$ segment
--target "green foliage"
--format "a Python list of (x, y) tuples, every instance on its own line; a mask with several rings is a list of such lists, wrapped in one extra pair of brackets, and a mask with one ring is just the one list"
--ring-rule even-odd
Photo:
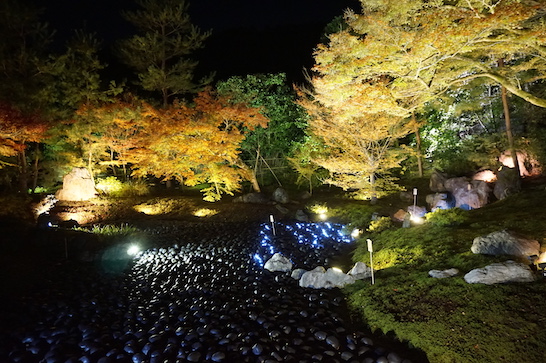
[[(374, 242), (374, 266), (377, 270), (375, 284), (371, 286), (364, 282), (346, 288), (352, 309), (362, 315), (366, 323), (373, 329), (394, 333), (397, 338), (423, 350), (431, 363), (486, 362), (508, 362), (521, 360), (521, 350), (525, 351), (525, 362), (541, 361), (543, 357), (543, 347), (546, 342), (546, 333), (539, 322), (544, 318), (546, 285), (540, 281), (535, 283), (494, 285), (467, 284), (461, 276), (473, 269), (506, 260), (506, 256), (475, 255), (470, 250), (474, 238), (501, 229), (509, 229), (528, 237), (543, 240), (546, 233), (546, 226), (535, 221), (545, 218), (543, 204), (546, 192), (542, 190), (530, 190), (478, 209), (470, 211), (447, 210), (431, 213), (430, 223), (408, 228), (391, 229), (370, 236)], [(459, 276), (446, 279), (433, 279), (428, 276), (428, 270), (456, 268), (461, 272)], [(358, 241), (353, 260), (358, 261), (370, 260), (364, 237)], [(452, 227), (451, 222), (462, 223)]]
[(446, 226), (456, 226), (461, 224), (468, 220), (467, 212), (459, 208), (453, 208), (449, 209), (437, 209), (436, 211), (432, 212), (426, 214), (426, 221), (435, 225), (443, 227)]
[(88, 231), (94, 234), (104, 237), (104, 238), (123, 237), (130, 236), (140, 231), (135, 227), (127, 224), (123, 224), (118, 226), (116, 225), (93, 225), (90, 230), (86, 229), (78, 228), (77, 229)]
[(158, 91), (165, 107), (168, 103), (171, 97), (196, 92), (212, 80), (212, 75), (198, 82), (194, 82), (193, 75), (198, 63), (189, 57), (192, 53), (203, 47), (203, 42), (210, 36), (210, 32), (203, 33), (191, 23), (188, 11), (189, 3), (175, 0), (140, 0), (136, 3), (141, 7), (137, 10), (124, 13), (125, 17), (138, 29), (139, 34), (121, 42), (120, 55), (124, 62), (136, 70), (140, 84), (145, 91)]
[(277, 74), (262, 74), (231, 77), (226, 81), (218, 82), (217, 87), (219, 95), (228, 96), (236, 103), (246, 103), (253, 107), (262, 108), (264, 115), (270, 120), (267, 128), (259, 127), (248, 133), (241, 147), (244, 159), (255, 159), (257, 152), (266, 159), (283, 157), (289, 154), (294, 145), (304, 139), (304, 131), (307, 126), (307, 120), (306, 115), (302, 107), (296, 104), (296, 94), (288, 82), (284, 73)]
[(376, 233), (380, 233), (394, 227), (394, 225), (390, 217), (380, 217), (376, 220), (371, 221), (367, 230), (369, 232)]
[(367, 203), (358, 202), (350, 203), (345, 202), (342, 207), (337, 207), (333, 206), (329, 207), (329, 214), (344, 223), (349, 225), (350, 229), (354, 229), (355, 228), (359, 229), (364, 230), (368, 227), (372, 217), (373, 213), (377, 211), (378, 208)]
[(149, 190), (148, 186), (144, 180), (137, 179), (124, 182), (113, 176), (111, 176), (104, 178), (96, 180), (96, 189), (110, 197), (119, 197), (142, 196), (149, 194)]
[(308, 187), (309, 194), (313, 192), (313, 188), (324, 183), (324, 182), (328, 177), (328, 171), (312, 161), (320, 154), (325, 152), (323, 144), (311, 136), (307, 136), (301, 142), (293, 144), (293, 156), (286, 158), (296, 172), (298, 176), (295, 183), (300, 186), (306, 184)]

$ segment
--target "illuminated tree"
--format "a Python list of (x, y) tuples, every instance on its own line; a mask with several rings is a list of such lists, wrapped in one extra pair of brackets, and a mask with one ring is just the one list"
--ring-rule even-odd
[(240, 146), (245, 137), (245, 132), (267, 124), (267, 120), (261, 113), (261, 109), (248, 106), (242, 103), (235, 103), (227, 97), (218, 96), (210, 88), (199, 93), (193, 101), (193, 107), (179, 101), (169, 108), (160, 110), (149, 108), (145, 111), (146, 119), (141, 135), (140, 147), (131, 152), (135, 176), (144, 176), (149, 174), (168, 180), (173, 179), (190, 186), (206, 183), (211, 185), (203, 190), (205, 200), (211, 201), (218, 200), (223, 193), (231, 194), (240, 188), (241, 182), (247, 180), (252, 182), (255, 188), (259, 188), (251, 170), (240, 158)]
[(359, 104), (348, 104), (343, 108), (325, 107), (317, 98), (311, 96), (301, 98), (301, 103), (310, 114), (309, 131), (319, 139), (326, 146), (326, 150), (316, 155), (312, 155), (312, 161), (330, 172), (330, 176), (325, 182), (341, 187), (345, 190), (356, 190), (359, 197), (375, 199), (381, 191), (391, 190), (394, 186), (390, 170), (398, 166), (403, 159), (399, 149), (392, 148), (394, 142), (414, 129), (414, 125), (410, 120), (383, 113), (368, 113), (366, 109)]
[(205, 84), (210, 83), (211, 77), (207, 77), (198, 82), (194, 82), (193, 75), (198, 62), (191, 59), (190, 55), (195, 51), (203, 47), (203, 42), (209, 37), (210, 32), (203, 33), (191, 23), (188, 11), (189, 4), (184, 0), (138, 0), (137, 3), (142, 9), (124, 13), (127, 20), (137, 27), (140, 33), (121, 43), (120, 51), (123, 61), (136, 70), (142, 88), (148, 91), (156, 91), (160, 92), (165, 107), (172, 96), (196, 92)]
[[(42, 142), (48, 127), (45, 122), (35, 115), (26, 115), (6, 103), (0, 103), (0, 157), (16, 157), (17, 161), (15, 164), (0, 159), (0, 168), (7, 166), (12, 166), (17, 167), (19, 178), (20, 190), (26, 192), (28, 188), (29, 171), (27, 163), (26, 150), (30, 143)], [(38, 172), (34, 169), (34, 173)]]
[(58, 165), (67, 165), (67, 169), (78, 166), (87, 168), (93, 175), (109, 166), (116, 175), (116, 167), (122, 167), (125, 175), (127, 173), (128, 155), (130, 150), (138, 146), (138, 141), (137, 137), (142, 127), (143, 121), (142, 109), (147, 106), (128, 96), (126, 100), (118, 100), (96, 104), (83, 104), (77, 111), (73, 119), (58, 126), (52, 131), (53, 137), (48, 142), (51, 148), (56, 149), (56, 157), (64, 161)]
[[(448, 90), (463, 86), (468, 87), (472, 82), (500, 84), (513, 94), (541, 107), (546, 107), (546, 101), (526, 91), (522, 85), (541, 81), (546, 73), (546, 60), (544, 52), (546, 29), (541, 15), (545, 9), (543, 3), (511, 0), (489, 1), (465, 1), (455, 2), (411, 0), (403, 2), (391, 0), (372, 1), (362, 1), (362, 15), (347, 10), (345, 18), (348, 28), (330, 35), (328, 44), (319, 45), (315, 54), (316, 63), (312, 80), (314, 101), (323, 106), (326, 112), (337, 112), (341, 110), (354, 115), (378, 115), (371, 118), (384, 121), (388, 114), (402, 121), (423, 110), (426, 104), (443, 96)], [(499, 68), (499, 59), (504, 59), (505, 67)], [(346, 127), (343, 121), (339, 120), (339, 127)]]

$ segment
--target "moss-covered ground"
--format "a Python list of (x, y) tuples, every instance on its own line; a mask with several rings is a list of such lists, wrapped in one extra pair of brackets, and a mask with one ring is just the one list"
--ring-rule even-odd
[[(537, 272), (537, 281), (532, 283), (514, 283), (494, 285), (467, 284), (462, 277), (472, 269), (483, 267), (491, 263), (515, 258), (511, 256), (494, 256), (475, 255), (470, 250), (474, 238), (495, 231), (506, 229), (540, 242), (542, 251), (546, 251), (546, 192), (543, 184), (526, 185), (523, 191), (504, 200), (494, 202), (482, 208), (458, 214), (457, 223), (451, 224), (430, 222), (406, 228), (396, 225), (381, 231), (364, 233), (358, 241), (352, 260), (369, 262), (366, 238), (372, 239), (374, 244), (375, 285), (368, 281), (360, 281), (345, 290), (354, 313), (359, 315), (372, 329), (395, 335), (401, 340), (424, 351), (431, 363), (490, 362), (546, 362), (546, 281)], [(392, 213), (401, 202), (394, 197), (380, 201), (375, 207), (346, 206), (343, 215), (356, 217), (359, 213), (349, 210), (375, 210), (381, 213)], [(461, 274), (453, 278), (437, 279), (429, 277), (428, 270), (441, 269), (458, 268)], [(518, 261), (528, 263), (526, 258)], [(362, 218), (357, 224), (363, 225)]]

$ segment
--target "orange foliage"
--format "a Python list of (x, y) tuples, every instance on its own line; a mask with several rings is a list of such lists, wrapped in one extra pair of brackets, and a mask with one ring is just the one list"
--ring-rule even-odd
[(132, 161), (134, 165), (134, 174), (138, 176), (149, 174), (169, 180), (175, 179), (182, 183), (192, 186), (203, 183), (209, 183), (210, 187), (203, 190), (206, 200), (218, 200), (223, 193), (231, 194), (240, 187), (240, 183), (251, 178), (250, 169), (241, 161), (239, 146), (244, 139), (246, 130), (251, 130), (258, 126), (266, 127), (268, 120), (260, 113), (260, 109), (248, 106), (244, 104), (231, 102), (229, 98), (219, 96), (209, 88), (198, 94), (192, 106), (179, 102), (165, 109), (157, 110), (148, 106), (145, 111), (146, 119), (141, 135), (140, 146), (132, 151)]
[(47, 125), (35, 115), (24, 115), (19, 111), (5, 103), (0, 103), (0, 156), (13, 156), (22, 151), (26, 148), (26, 143), (31, 142), (38, 142), (42, 140), (47, 129)]

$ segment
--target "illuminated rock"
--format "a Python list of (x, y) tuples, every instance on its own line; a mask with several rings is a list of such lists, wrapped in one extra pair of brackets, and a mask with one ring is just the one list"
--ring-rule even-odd
[(426, 196), (426, 201), (431, 211), (434, 211), (438, 209), (449, 209), (455, 207), (455, 201), (452, 195), (447, 192), (443, 192), (445, 193), (440, 193), (430, 194)]
[(401, 209), (399, 209), (393, 216), (394, 221), (403, 222), (405, 217), (407, 213), (405, 210)]
[(515, 170), (516, 169), (504, 167), (497, 172), (497, 180), (493, 189), (493, 193), (497, 199), (501, 200), (505, 198), (510, 195), (517, 193), (521, 188), (520, 184), (520, 180)]
[(306, 271), (306, 270), (299, 268), (298, 269), (294, 269), (291, 274), (291, 277), (296, 280), (299, 280), (301, 277)]
[(275, 272), (286, 272), (291, 271), (293, 265), (291, 261), (286, 257), (279, 253), (276, 253), (265, 263), (264, 268), (270, 271)]
[(472, 270), (464, 276), (464, 280), (468, 283), (480, 283), (489, 285), (491, 284), (515, 282), (533, 282), (535, 279), (535, 275), (528, 265), (521, 263), (517, 263), (510, 260), (505, 262), (492, 264), (485, 267)]
[(73, 168), (71, 172), (63, 177), (63, 188), (56, 192), (55, 198), (61, 201), (85, 201), (94, 198), (97, 194), (94, 181), (89, 171), (85, 168)]
[(473, 241), (471, 251), (476, 254), (497, 255), (530, 256), (540, 254), (540, 246), (539, 242), (535, 240), (531, 240), (516, 236), (505, 230), (491, 233), (485, 236), (476, 237)]
[(459, 177), (457, 178), (452, 178), (445, 181), (445, 187), (447, 191), (451, 192), (455, 200), (455, 206), (467, 210), (480, 208), (487, 204), (490, 190), (489, 186), (485, 182), (478, 180), (470, 181), (464, 177)]
[(357, 280), (352, 276), (348, 275), (339, 270), (334, 268), (330, 268), (324, 272), (324, 267), (318, 267), (313, 270), (305, 272), (301, 277), (299, 281), (299, 286), (301, 287), (318, 289), (325, 288), (329, 289), (336, 287), (343, 287), (346, 285), (354, 283)]
[(289, 195), (285, 189), (278, 187), (280, 188), (276, 188), (272, 195), (272, 199), (276, 202), (282, 204), (288, 204), (290, 201)]
[(352, 268), (348, 273), (348, 275), (352, 276), (357, 280), (361, 279), (370, 278), (372, 273), (372, 272), (371, 268), (366, 265), (365, 263), (359, 261), (355, 263), (355, 264)]
[[(541, 174), (542, 169), (538, 161), (534, 158), (524, 151), (517, 151), (518, 167), (519, 165), (520, 176), (536, 176)], [(499, 157), (499, 162), (508, 168), (514, 168), (515, 164), (510, 150), (505, 150)]]
[(453, 277), (459, 274), (459, 270), (455, 268), (449, 268), (451, 269), (443, 270), (430, 270), (429, 272), (429, 276), (435, 278), (446, 278)]
[(436, 192), (441, 192), (446, 191), (445, 185), (444, 184), (447, 179), (448, 179), (446, 174), (442, 173), (437, 170), (434, 170), (431, 175), (429, 183), (429, 187), (431, 191)]
[(421, 206), (415, 206), (411, 205), (413, 206), (408, 206), (407, 210), (411, 215), (413, 217), (420, 217), (418, 218), (424, 217), (427, 212), (426, 208)]
[(302, 210), (300, 209), (296, 211), (295, 216), (296, 220), (297, 220), (301, 222), (309, 222), (309, 216)]
[(273, 203), (271, 201), (265, 194), (261, 193), (257, 193), (253, 192), (255, 193), (248, 193), (237, 197), (233, 199), (234, 204), (235, 203), (241, 203), (260, 204), (269, 204)]

